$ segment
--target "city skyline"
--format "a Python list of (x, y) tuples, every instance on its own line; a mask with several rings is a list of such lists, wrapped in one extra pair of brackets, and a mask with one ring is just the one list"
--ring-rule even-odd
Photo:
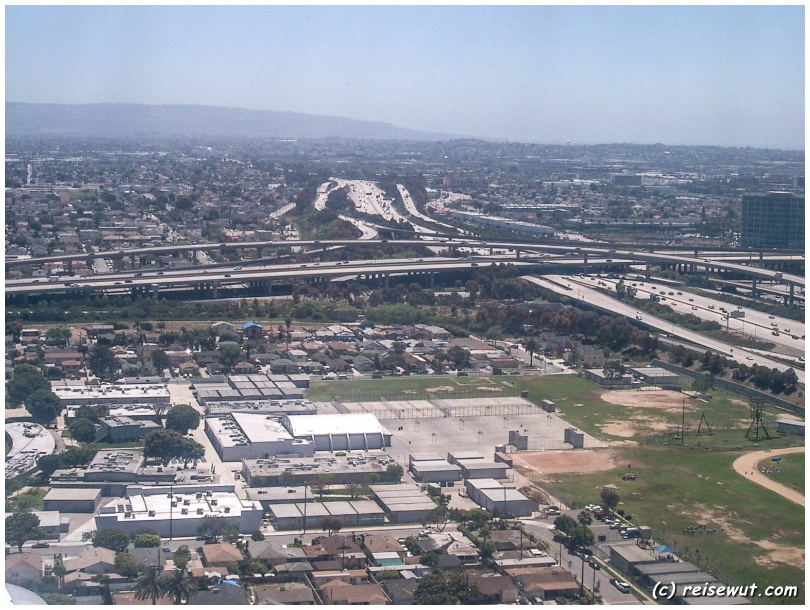
[(804, 149), (804, 6), (584, 7), (523, 6), (519, 7), (280, 7), (274, 6), (214, 7), (7, 6), (6, 13), (6, 101), (71, 104), (100, 103), (187, 104), (295, 112), (381, 122), (426, 132), (527, 142), (588, 144), (618, 142)]

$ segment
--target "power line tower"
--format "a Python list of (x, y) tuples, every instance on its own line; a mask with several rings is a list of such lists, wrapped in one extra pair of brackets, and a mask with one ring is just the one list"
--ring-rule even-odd
[(746, 434), (746, 439), (756, 442), (760, 441), (760, 430), (761, 428), (764, 434), (763, 440), (769, 440), (771, 438), (765, 426), (762, 416), (762, 411), (764, 404), (760, 399), (751, 399), (751, 413), (752, 421)]
[(708, 421), (705, 415), (705, 411), (701, 414), (701, 419), (696, 433), (698, 436), (701, 434), (704, 423), (706, 428), (707, 432), (703, 432), (711, 436), (713, 433)]

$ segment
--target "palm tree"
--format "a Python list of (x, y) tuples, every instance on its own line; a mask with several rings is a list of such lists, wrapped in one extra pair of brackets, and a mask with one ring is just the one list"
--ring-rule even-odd
[(184, 569), (176, 568), (172, 573), (163, 579), (163, 583), (164, 591), (172, 598), (175, 605), (181, 605), (183, 601), (187, 602), (197, 594), (197, 586), (194, 581)]
[(529, 352), (530, 356), (530, 366), (534, 365), (533, 364), (533, 356), (539, 347), (537, 341), (531, 336), (525, 344), (525, 349)]
[(152, 599), (152, 605), (156, 605), (157, 598), (162, 596), (165, 592), (164, 584), (160, 577), (157, 568), (153, 567), (147, 570), (137, 581), (135, 587), (135, 599), (140, 600)]

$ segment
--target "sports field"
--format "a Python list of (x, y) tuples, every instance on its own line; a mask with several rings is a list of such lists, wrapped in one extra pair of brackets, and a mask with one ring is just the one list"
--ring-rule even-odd
[[(731, 584), (800, 585), (801, 597), (793, 599), (760, 599), (756, 603), (804, 603), (804, 509), (737, 474), (731, 466), (736, 458), (751, 450), (804, 444), (800, 436), (776, 437), (774, 420), (783, 413), (766, 406), (763, 421), (775, 439), (757, 442), (744, 438), (751, 421), (750, 405), (740, 397), (713, 390), (710, 400), (698, 400), (678, 393), (657, 391), (607, 391), (575, 375), (559, 375), (539, 377), (462, 378), (458, 379), (405, 378), (364, 381), (312, 382), (315, 400), (329, 400), (336, 395), (342, 400), (392, 400), (460, 397), (518, 396), (523, 389), (535, 405), (545, 398), (556, 402), (558, 419), (602, 441), (606, 447), (581, 450), (545, 451), (513, 455), (518, 470), (569, 506), (599, 503), (599, 491), (607, 485), (616, 489), (621, 497), (620, 508), (637, 523), (650, 526), (657, 541), (674, 546), (682, 556)], [(498, 439), (506, 432), (500, 418), (477, 418), (462, 424), (451, 418), (440, 420), (421, 420), (421, 429), (412, 432), (426, 437), (432, 432), (431, 421), (441, 421), (443, 428), (433, 441), (426, 440), (424, 450), (442, 447), (438, 439), (473, 428), (479, 430), (504, 428)], [(791, 455), (783, 460), (786, 477), (803, 472), (804, 462)], [(683, 530), (701, 524), (716, 530), (713, 534), (689, 534)], [(521, 416), (520, 421), (528, 427), (540, 424), (542, 414)], [(469, 441), (489, 452), (490, 436)], [(637, 481), (623, 481), (620, 476), (629, 470), (637, 474)]]

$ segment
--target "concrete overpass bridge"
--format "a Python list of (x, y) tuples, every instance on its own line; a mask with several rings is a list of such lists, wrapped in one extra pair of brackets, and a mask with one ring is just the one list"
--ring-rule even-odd
[[(653, 265), (673, 269), (685, 273), (723, 273), (748, 278), (756, 294), (758, 282), (774, 282), (788, 285), (788, 302), (793, 303), (795, 286), (804, 287), (804, 276), (754, 266), (730, 257), (726, 249), (722, 258), (692, 256), (670, 249), (660, 252), (618, 250), (605, 245), (483, 240), (439, 235), (424, 239), (265, 241), (176, 245), (93, 253), (82, 253), (5, 261), (7, 269), (61, 262), (71, 272), (72, 262), (83, 260), (91, 263), (97, 258), (130, 259), (130, 271), (74, 277), (59, 277), (55, 282), (45, 278), (6, 281), (7, 298), (21, 295), (84, 291), (108, 291), (155, 295), (164, 289), (190, 288), (215, 295), (220, 287), (246, 283), (253, 288), (272, 286), (273, 282), (304, 280), (316, 278), (333, 279), (349, 275), (360, 278), (377, 277), (385, 279), (392, 274), (429, 275), (450, 270), (468, 270), (483, 264), (506, 262), (535, 267), (540, 274), (546, 267), (550, 272), (573, 271), (587, 273), (596, 268), (645, 265), (647, 278)], [(456, 258), (432, 257), (425, 259), (393, 259), (329, 262), (285, 265), (271, 264), (279, 258), (264, 258), (265, 254), (296, 247), (311, 254), (342, 247), (367, 245), (381, 246), (390, 245), (443, 247)], [(194, 266), (184, 269), (155, 270), (154, 266), (140, 266), (145, 260), (161, 255), (189, 253), (195, 260), (198, 252), (225, 251), (232, 248), (255, 250), (256, 259), (249, 261)], [(757, 252), (757, 261), (766, 265), (772, 255), (775, 263), (785, 263), (785, 256), (792, 257), (789, 264), (804, 266), (804, 258), (794, 253), (767, 253)], [(490, 255), (476, 256), (481, 250), (488, 251)], [(736, 256), (754, 255), (746, 251)]]

